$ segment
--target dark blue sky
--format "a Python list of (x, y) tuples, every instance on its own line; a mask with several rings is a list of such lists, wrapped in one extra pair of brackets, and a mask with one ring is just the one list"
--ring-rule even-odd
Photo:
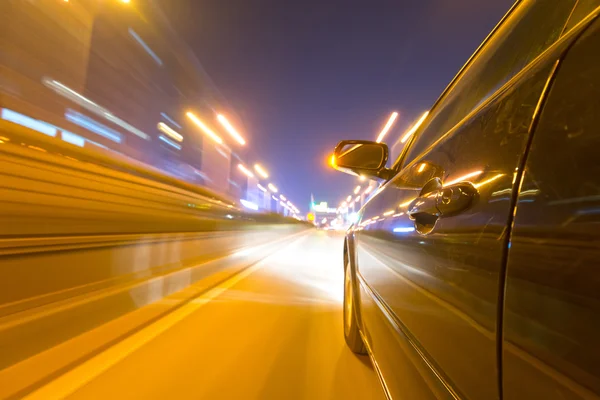
[(357, 179), (326, 168), (325, 158), (340, 139), (375, 139), (391, 112), (398, 111), (400, 116), (394, 130), (389, 133), (388, 143), (392, 143), (419, 114), (428, 109), (455, 74), (512, 4), (514, 0), (389, 0), (351, 1), (303, 0), (169, 0), (166, 10), (174, 25), (193, 49), (208, 73), (244, 123), (244, 132), (249, 142), (249, 161), (260, 160), (272, 171), (274, 180), (282, 190), (303, 212), (307, 211), (311, 191), (318, 201), (340, 202), (354, 186)]

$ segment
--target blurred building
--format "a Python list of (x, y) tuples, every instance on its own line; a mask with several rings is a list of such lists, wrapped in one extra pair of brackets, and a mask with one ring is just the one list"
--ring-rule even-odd
[[(79, 148), (83, 152), (108, 154), (117, 162), (125, 164), (132, 163), (189, 183), (204, 186), (225, 197), (236, 200), (244, 197), (248, 184), (235, 170), (236, 161), (225, 133), (220, 131), (216, 121), (216, 113), (227, 108), (226, 103), (190, 49), (179, 38), (153, 1), (125, 4), (117, 0), (1, 0), (0, 5), (0, 104), (2, 118), (0, 129), (13, 132), (19, 127), (21, 134), (43, 135)], [(210, 128), (223, 138), (224, 144), (219, 144), (203, 134), (185, 115), (190, 109)]]

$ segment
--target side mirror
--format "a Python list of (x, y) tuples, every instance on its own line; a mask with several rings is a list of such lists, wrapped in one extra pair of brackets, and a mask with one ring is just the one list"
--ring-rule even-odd
[(336, 169), (349, 174), (366, 176), (383, 179), (389, 179), (392, 171), (386, 168), (389, 155), (389, 150), (386, 144), (372, 141), (360, 140), (346, 140), (341, 142), (336, 146), (331, 162), (332, 166)]

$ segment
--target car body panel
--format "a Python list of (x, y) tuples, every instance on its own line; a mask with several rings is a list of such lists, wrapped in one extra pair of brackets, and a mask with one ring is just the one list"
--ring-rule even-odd
[[(585, 27), (579, 25), (482, 103), (466, 117), (405, 166), (370, 199), (361, 211), (359, 221), (352, 230), (357, 248), (356, 269), (361, 288), (361, 313), (363, 333), (392, 398), (457, 398), (492, 399), (501, 397), (499, 343), (497, 339), (498, 320), (501, 316), (505, 260), (508, 244), (508, 233), (513, 211), (511, 199), (518, 188), (518, 176), (542, 100), (560, 59)], [(465, 180), (478, 190), (478, 196), (469, 209), (457, 215), (438, 219), (431, 234), (422, 234), (414, 230), (415, 224), (406, 213), (424, 186), (436, 178), (445, 186)], [(407, 357), (421, 378), (409, 389), (398, 372)]]
[(600, 21), (596, 21), (581, 37), (566, 56), (552, 85), (531, 144), (517, 202), (508, 258), (504, 324), (503, 367), (505, 399), (555, 398), (566, 399), (600, 398), (600, 290), (600, 144)]

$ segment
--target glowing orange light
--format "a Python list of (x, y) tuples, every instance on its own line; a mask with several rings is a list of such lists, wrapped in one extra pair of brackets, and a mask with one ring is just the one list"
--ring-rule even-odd
[(428, 115), (430, 111), (426, 111), (413, 126), (404, 135), (401, 139), (401, 143), (405, 143), (416, 131), (419, 127), (424, 121)]
[(267, 172), (261, 165), (257, 164), (255, 164), (254, 167), (255, 171), (262, 177), (266, 179), (266, 178), (270, 177), (269, 176)]
[(239, 144), (243, 145), (247, 144), (243, 137), (239, 134), (231, 124), (226, 118), (226, 117), (218, 113), (217, 117), (218, 121), (224, 126), (227, 131)]
[(254, 177), (254, 174), (243, 165), (242, 164), (238, 164), (238, 169), (239, 169), (247, 176), (251, 178), (252, 177)]
[(480, 171), (475, 171), (471, 172), (459, 177), (447, 182), (444, 182), (444, 187), (446, 187), (462, 181), (464, 181), (470, 178), (480, 175), (483, 171), (479, 170)]
[[(484, 181), (478, 183), (474, 185), (474, 187), (479, 188), (479, 187), (489, 183), (498, 179), (503, 176), (505, 175), (503, 174), (498, 174)], [(521, 192), (521, 196), (523, 193), (525, 192)]]
[(223, 140), (203, 123), (196, 115), (191, 112), (187, 112), (186, 114), (188, 118), (194, 122), (204, 133), (216, 142), (222, 145), (223, 141)]
[(376, 142), (380, 142), (382, 141), (384, 137), (390, 129), (397, 118), (398, 117), (398, 113), (397, 112), (393, 112), (390, 116), (385, 126), (377, 138)]
[(336, 165), (336, 160), (335, 155), (332, 154), (330, 157), (329, 162), (329, 164), (333, 167), (337, 166)]

